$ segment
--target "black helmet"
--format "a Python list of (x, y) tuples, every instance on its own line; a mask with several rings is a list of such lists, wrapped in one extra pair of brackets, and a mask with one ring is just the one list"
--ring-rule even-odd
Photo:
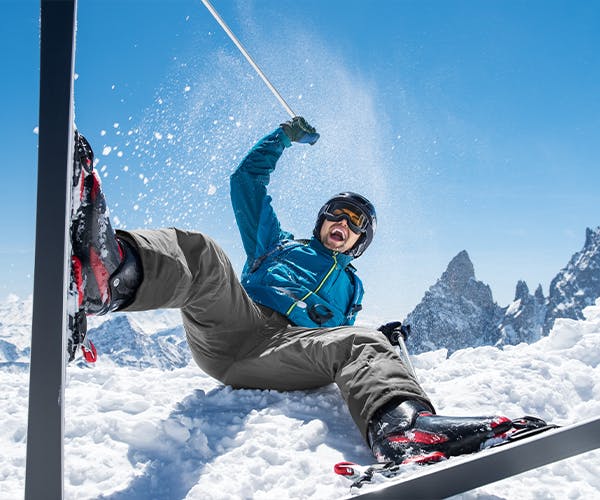
[(334, 196), (325, 203), (318, 212), (317, 220), (313, 232), (315, 238), (320, 239), (320, 232), (324, 219), (335, 221), (345, 219), (352, 230), (360, 236), (357, 242), (350, 250), (344, 253), (356, 258), (360, 256), (370, 244), (373, 238), (376, 228), (376, 214), (375, 209), (371, 202), (361, 195), (351, 192), (344, 192)]

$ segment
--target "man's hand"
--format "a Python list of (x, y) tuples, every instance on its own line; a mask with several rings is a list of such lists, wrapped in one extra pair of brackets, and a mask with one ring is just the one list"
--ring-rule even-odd
[(410, 333), (410, 325), (402, 325), (402, 323), (398, 321), (387, 323), (378, 328), (378, 331), (382, 332), (386, 337), (392, 345), (399, 345), (399, 338), (402, 337), (405, 341)]
[(292, 142), (306, 143), (313, 145), (316, 143), (320, 136), (316, 131), (316, 129), (309, 124), (303, 117), (297, 116), (280, 125), (283, 129), (285, 133)]

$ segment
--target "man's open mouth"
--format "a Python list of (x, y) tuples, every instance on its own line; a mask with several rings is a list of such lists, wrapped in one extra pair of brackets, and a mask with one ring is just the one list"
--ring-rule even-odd
[(330, 234), (330, 238), (335, 241), (338, 242), (344, 242), (346, 238), (346, 235), (343, 230), (338, 228), (335, 228), (331, 230)]

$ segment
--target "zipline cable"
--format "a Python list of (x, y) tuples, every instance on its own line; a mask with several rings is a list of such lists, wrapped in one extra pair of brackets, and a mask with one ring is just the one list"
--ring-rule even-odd
[(254, 69), (284, 108), (291, 118), (295, 117), (296, 115), (281, 95), (269, 80), (244, 47), (212, 5), (209, 0), (201, 0), (204, 5), (234, 43), (249, 63)]

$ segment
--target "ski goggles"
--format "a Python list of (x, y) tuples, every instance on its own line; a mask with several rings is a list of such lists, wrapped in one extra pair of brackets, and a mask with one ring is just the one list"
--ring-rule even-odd
[(345, 219), (349, 227), (354, 233), (359, 234), (364, 233), (369, 223), (369, 219), (367, 215), (363, 213), (361, 209), (355, 205), (344, 201), (334, 201), (325, 207), (323, 214), (326, 219), (330, 221), (338, 222)]

